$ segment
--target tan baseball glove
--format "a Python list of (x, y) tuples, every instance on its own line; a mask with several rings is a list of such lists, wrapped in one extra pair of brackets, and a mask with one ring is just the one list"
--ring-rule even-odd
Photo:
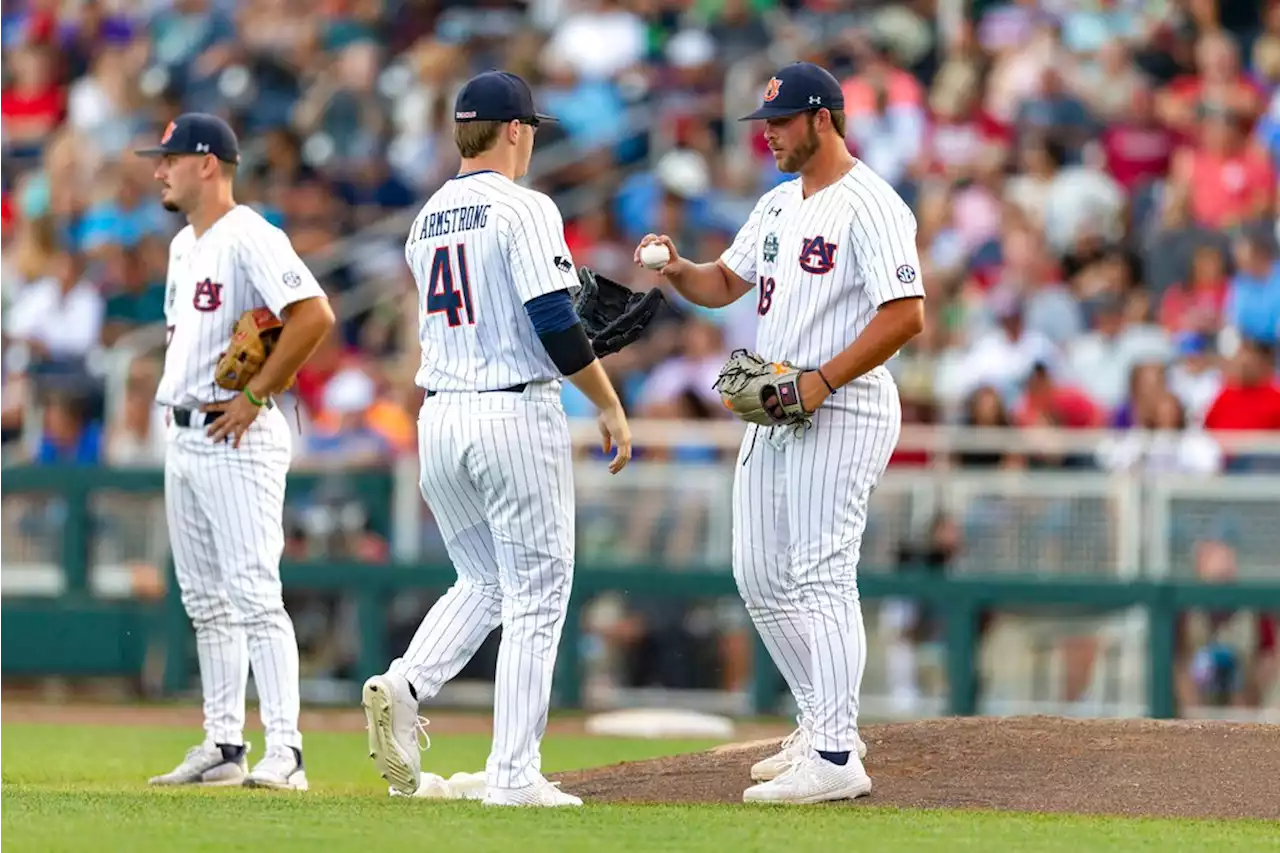
[[(237, 322), (227, 348), (220, 356), (215, 369), (215, 380), (217, 385), (227, 390), (242, 391), (261, 369), (277, 343), (283, 328), (283, 322), (265, 307), (250, 310), (243, 313)], [(275, 390), (284, 390), (292, 386), (294, 378), (290, 376), (283, 388)]]
[(808, 426), (811, 422), (812, 414), (804, 410), (801, 400), (798, 380), (803, 371), (788, 363), (768, 362), (758, 355), (742, 348), (734, 351), (722, 369), (713, 387), (718, 391), (726, 408), (745, 421), (765, 426), (791, 425)]

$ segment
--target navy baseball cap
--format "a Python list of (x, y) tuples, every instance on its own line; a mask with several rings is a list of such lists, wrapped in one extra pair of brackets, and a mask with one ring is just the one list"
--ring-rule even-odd
[(807, 62), (796, 62), (779, 70), (767, 83), (761, 106), (752, 113), (741, 118), (742, 121), (778, 118), (819, 109), (844, 110), (844, 97), (840, 84), (832, 74), (818, 65)]
[(237, 137), (229, 125), (219, 117), (203, 113), (186, 113), (171, 121), (165, 129), (158, 146), (135, 151), (138, 156), (192, 155), (211, 154), (226, 163), (239, 163), (240, 157)]
[(554, 117), (537, 112), (534, 108), (532, 93), (527, 83), (517, 75), (502, 71), (489, 71), (478, 75), (467, 82), (457, 96), (454, 119), (457, 123), (488, 121), (503, 122), (517, 120), (535, 126), (544, 121), (557, 121)]

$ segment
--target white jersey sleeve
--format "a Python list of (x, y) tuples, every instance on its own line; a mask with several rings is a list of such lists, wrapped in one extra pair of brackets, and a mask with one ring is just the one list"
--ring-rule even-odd
[(575, 272), (575, 266), (566, 242), (562, 217), (553, 201), (542, 193), (526, 193), (512, 200), (514, 218), (507, 233), (507, 249), (515, 288), (523, 304), (543, 294), (576, 288), (579, 284)]
[(909, 206), (898, 196), (875, 195), (872, 203), (858, 211), (851, 221), (851, 239), (856, 249), (855, 257), (870, 299), (876, 308), (891, 300), (925, 296), (920, 273), (920, 263), (916, 241), (917, 221)]
[(288, 237), (281, 229), (269, 225), (261, 229), (247, 230), (240, 235), (238, 258), (243, 277), (262, 298), (277, 317), (283, 317), (282, 311), (291, 303), (326, 295), (317, 280), (297, 254)]
[(761, 218), (767, 202), (772, 196), (772, 192), (762, 197), (757, 203), (746, 222), (739, 230), (732, 244), (722, 253), (720, 260), (732, 271), (742, 279), (752, 285), (756, 284), (757, 272), (757, 253), (759, 245), (759, 235)]

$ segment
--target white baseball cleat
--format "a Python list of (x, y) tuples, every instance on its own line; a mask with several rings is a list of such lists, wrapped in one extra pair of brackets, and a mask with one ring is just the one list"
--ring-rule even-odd
[(149, 785), (242, 786), (247, 773), (246, 757), (251, 745), (230, 745), (205, 742), (189, 750), (181, 763), (172, 771), (149, 779)]
[(421, 752), (430, 747), (430, 740), (425, 731), (428, 721), (418, 715), (418, 703), (409, 689), (408, 683), (403, 677), (388, 674), (370, 677), (365, 683), (362, 693), (362, 704), (366, 715), (369, 744), (369, 754), (381, 776), (402, 794), (412, 795), (418, 787), (421, 779)]
[[(783, 741), (779, 752), (754, 764), (751, 769), (752, 781), (761, 782), (772, 780), (787, 770), (793, 761), (806, 756), (812, 752), (812, 735), (806, 726), (802, 724)], [(857, 755), (860, 760), (865, 759), (867, 752), (866, 743), (855, 733)]]
[(245, 787), (305, 791), (309, 788), (300, 750), (294, 748), (281, 746), (271, 748), (263, 759), (256, 764), (243, 783)]
[(851, 755), (846, 765), (840, 767), (812, 753), (794, 761), (785, 771), (774, 779), (748, 788), (743, 792), (743, 802), (750, 803), (812, 804), (821, 802), (853, 799), (870, 793), (873, 785), (860, 760)]
[(553, 783), (541, 777), (538, 782), (528, 786), (514, 789), (490, 788), (486, 790), (483, 802), (485, 806), (523, 806), (544, 807), (583, 806), (583, 801), (579, 798), (559, 790), (559, 783)]

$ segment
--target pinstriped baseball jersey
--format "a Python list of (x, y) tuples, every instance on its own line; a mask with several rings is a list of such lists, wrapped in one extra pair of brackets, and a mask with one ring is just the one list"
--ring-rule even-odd
[(730, 247), (722, 254), (722, 261), (741, 278), (757, 285), (757, 350), (765, 359), (789, 361), (803, 367), (816, 367), (844, 350), (864, 329), (880, 305), (893, 299), (925, 295), (920, 277), (915, 215), (891, 186), (859, 161), (842, 179), (803, 199), (800, 178), (784, 183), (762, 197)]
[(321, 287), (294, 250), (286, 234), (247, 205), (238, 205), (217, 221), (198, 240), (190, 224), (176, 235), (170, 246), (165, 312), (168, 339), (163, 376), (158, 387), (157, 400), (164, 405), (191, 408), (232, 398), (235, 394), (215, 385), (214, 369), (242, 312), (265, 306), (278, 316), (292, 302), (325, 295)]
[[(832, 755), (856, 750), (860, 689), (866, 661), (866, 639), (857, 586), (857, 570), (871, 493), (886, 467), (901, 430), (901, 406), (892, 375), (881, 365), (838, 390), (814, 413), (812, 428), (802, 431), (748, 426), (735, 471), (733, 514), (733, 570), (739, 591), (767, 650), (790, 688), (814, 749)], [(891, 187), (860, 162), (841, 179), (804, 199), (799, 178), (764, 195), (721, 260), (740, 277), (757, 284), (758, 351), (766, 358), (814, 369), (847, 348), (865, 329), (881, 305), (897, 298), (923, 296), (912, 212)]]
[(579, 286), (559, 211), (548, 196), (520, 186), (495, 171), (480, 171), (452, 178), (428, 200), (413, 223), (404, 250), (419, 290), (419, 329), (423, 356), (416, 384), (432, 391), (492, 390), (528, 382), (558, 379), (561, 375), (542, 346), (523, 305), (538, 295)]

